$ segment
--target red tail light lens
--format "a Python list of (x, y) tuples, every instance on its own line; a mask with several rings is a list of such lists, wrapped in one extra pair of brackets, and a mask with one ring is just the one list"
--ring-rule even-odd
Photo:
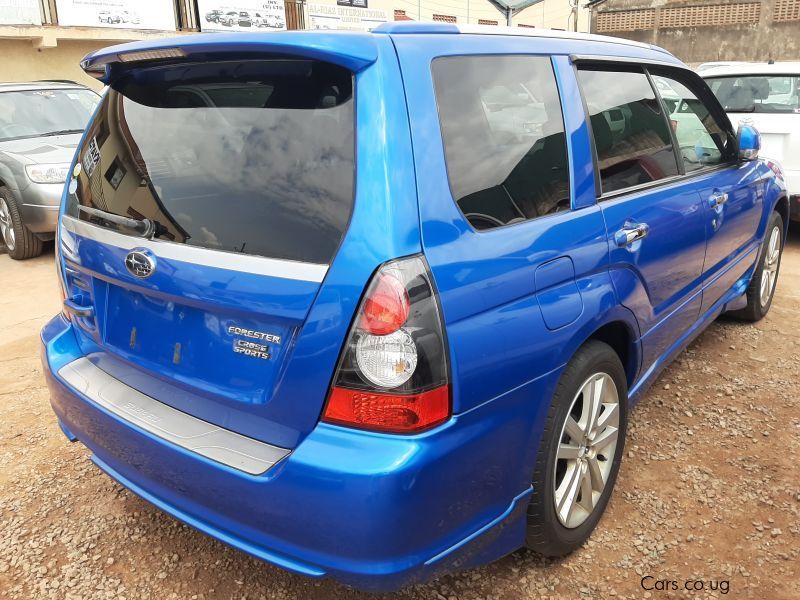
[(360, 324), (360, 328), (374, 335), (386, 335), (397, 331), (407, 320), (410, 309), (410, 302), (408, 293), (404, 285), (394, 276), (390, 274), (383, 274), (378, 277), (377, 283), (364, 302), (364, 306)]
[(430, 272), (423, 257), (415, 256), (387, 263), (379, 269), (368, 286), (345, 345), (322, 417), (324, 421), (356, 428), (395, 433), (416, 433), (437, 425), (448, 419), (451, 414), (449, 385), (443, 327), (437, 297)]
[(445, 385), (425, 392), (409, 395), (399, 395), (340, 388), (333, 388), (327, 404), (324, 417), (326, 421), (357, 428), (396, 433), (416, 433), (440, 424), (450, 417), (449, 387)]

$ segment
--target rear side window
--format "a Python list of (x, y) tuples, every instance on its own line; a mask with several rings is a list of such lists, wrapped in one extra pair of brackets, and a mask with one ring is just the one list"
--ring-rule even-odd
[(138, 70), (118, 81), (107, 94), (78, 154), (83, 168), (68, 207), (69, 215), (129, 234), (136, 232), (103, 214), (153, 222), (157, 239), (224, 251), (325, 264), (331, 260), (341, 240), (352, 210), (354, 191), (354, 119), (353, 76), (350, 71), (324, 62), (300, 60), (262, 60), (190, 64)]
[(527, 56), (462, 56), (437, 58), (433, 63), (433, 74), (451, 191), (460, 209), (475, 229), (486, 230), (551, 214), (570, 208), (569, 172), (562, 111), (550, 58)]
[(642, 70), (628, 70), (605, 67), (585, 66), (578, 70), (580, 84), (589, 113), (602, 189), (604, 194), (678, 175), (679, 171), (668, 123), (647, 77)]
[(674, 106), (668, 117), (678, 145), (685, 173), (689, 173), (710, 166), (719, 165), (735, 158), (735, 139), (722, 119), (720, 108), (711, 104), (708, 91), (690, 81), (686, 75), (681, 73), (675, 75), (651, 71), (651, 75), (659, 90), (662, 100), (667, 107)]

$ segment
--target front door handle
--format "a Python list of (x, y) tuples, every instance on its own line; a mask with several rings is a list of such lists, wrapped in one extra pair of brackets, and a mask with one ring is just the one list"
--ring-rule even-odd
[(622, 229), (616, 232), (614, 238), (616, 244), (620, 247), (626, 247), (641, 239), (645, 238), (649, 233), (649, 224), (644, 223), (633, 225), (627, 225)]
[(719, 192), (711, 195), (708, 200), (710, 208), (714, 208), (723, 206), (727, 202), (729, 198), (728, 194), (723, 192)]

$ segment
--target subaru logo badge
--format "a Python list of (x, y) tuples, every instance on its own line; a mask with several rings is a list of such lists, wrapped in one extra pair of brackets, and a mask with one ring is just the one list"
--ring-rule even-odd
[(125, 266), (131, 274), (138, 278), (147, 278), (154, 273), (156, 266), (155, 257), (147, 249), (134, 249), (129, 252), (125, 259)]

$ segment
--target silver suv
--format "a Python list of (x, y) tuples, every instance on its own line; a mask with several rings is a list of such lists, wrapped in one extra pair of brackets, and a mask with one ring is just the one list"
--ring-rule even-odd
[(58, 208), (70, 164), (84, 128), (100, 99), (94, 91), (74, 82), (47, 81), (28, 83), (0, 83), (0, 244), (4, 243), (11, 258), (20, 260), (40, 255), (43, 242), (54, 238)]

